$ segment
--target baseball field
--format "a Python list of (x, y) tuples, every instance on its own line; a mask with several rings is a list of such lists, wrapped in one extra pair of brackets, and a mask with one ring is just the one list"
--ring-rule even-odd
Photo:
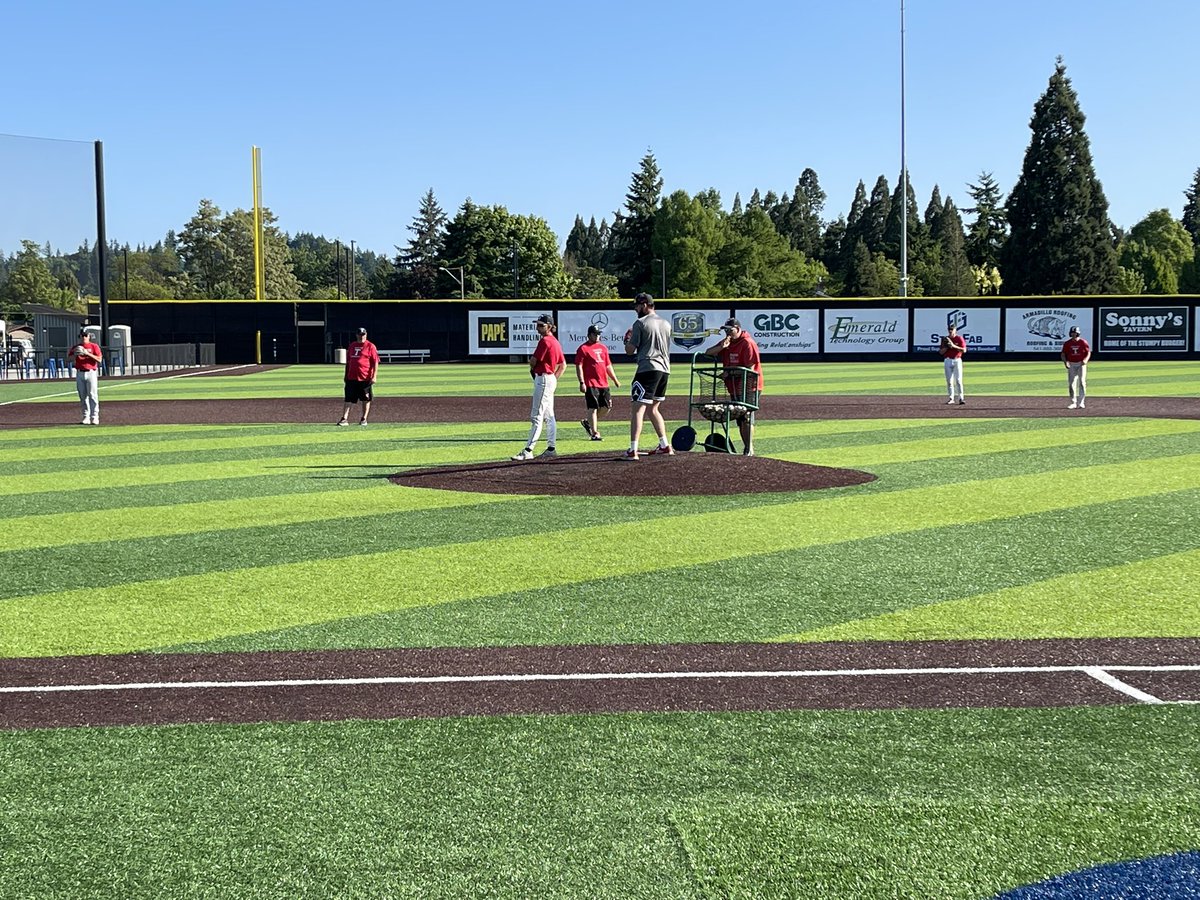
[[(588, 441), (570, 375), (558, 392), (558, 459), (513, 464), (527, 433), (529, 378), (524, 366), (384, 366), (369, 427), (339, 428), (341, 367), (244, 368), (101, 384), (101, 426), (82, 427), (70, 382), (0, 384), (0, 897), (948, 898), (1106, 896), (1200, 897), (1200, 406), (1200, 362), (1098, 362), (1090, 368), (1087, 410), (1067, 410), (1063, 367), (1052, 362), (967, 363), (967, 405), (946, 407), (940, 364), (768, 364), (754, 459), (700, 452), (616, 463), (627, 442), (627, 404), (619, 400), (602, 442)], [(666, 410), (672, 429), (687, 417), (685, 366)], [(1144, 893), (1053, 893), (1073, 883), (1124, 884)]]

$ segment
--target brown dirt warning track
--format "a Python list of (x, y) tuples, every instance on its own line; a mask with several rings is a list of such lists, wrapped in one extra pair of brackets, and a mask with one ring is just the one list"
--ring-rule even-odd
[[(189, 723), (234, 723), (524, 714), (815, 709), (872, 709), (1200, 703), (1200, 639), (1094, 639), (787, 644), (593, 645), (195, 654), (145, 654), (0, 660), (0, 729)], [(819, 489), (869, 482), (870, 473), (698, 451), (625, 463), (615, 462), (624, 428), (618, 418), (609, 424), (611, 446), (579, 442), (589, 452), (565, 453), (554, 460), (514, 463), (510, 461), (401, 471), (390, 477), (394, 483), (474, 491), (549, 494), (684, 494)], [(837, 397), (770, 398), (763, 411), (773, 419), (1116, 416), (1200, 419), (1198, 398), (1096, 398), (1085, 412), (1066, 410), (1061, 398), (980, 397), (953, 407), (934, 397)], [(103, 424), (333, 423), (342, 408), (337, 398), (293, 400), (177, 401), (102, 401)], [(520, 422), (528, 416), (527, 398), (416, 397), (378, 399), (371, 410), (373, 423), (438, 422)], [(62, 425), (74, 422), (78, 406), (74, 402), (0, 405), (0, 428)], [(664, 409), (672, 429), (686, 418), (686, 401), (675, 398)], [(708, 423), (696, 422), (703, 437)]]

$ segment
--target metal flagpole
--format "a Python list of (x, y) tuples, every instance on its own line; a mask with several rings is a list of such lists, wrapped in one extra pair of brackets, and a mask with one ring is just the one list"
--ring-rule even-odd
[(908, 183), (906, 161), (905, 138), (906, 125), (905, 120), (905, 7), (904, 0), (900, 1), (900, 91), (901, 95), (900, 110), (901, 133), (900, 137), (901, 159), (901, 194), (900, 198), (902, 223), (900, 297), (905, 299), (908, 294), (907, 200)]

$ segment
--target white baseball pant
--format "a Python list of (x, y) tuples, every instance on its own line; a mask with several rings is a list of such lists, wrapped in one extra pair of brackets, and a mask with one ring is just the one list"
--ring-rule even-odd
[(531, 426), (526, 447), (533, 449), (545, 425), (548, 446), (552, 447), (556, 446), (556, 421), (554, 407), (554, 397), (558, 379), (552, 374), (540, 374), (535, 377), (530, 416)]
[[(1079, 363), (1069, 362), (1067, 366), (1067, 374), (1069, 397), (1073, 402), (1079, 403), (1084, 402), (1086, 393), (1086, 375), (1087, 367), (1086, 363)], [(1078, 387), (1075, 386), (1078, 380)]]
[(956, 400), (955, 390), (957, 389), (957, 399), (964, 399), (962, 372), (962, 357), (956, 358), (944, 358), (944, 365), (948, 396), (948, 400)]

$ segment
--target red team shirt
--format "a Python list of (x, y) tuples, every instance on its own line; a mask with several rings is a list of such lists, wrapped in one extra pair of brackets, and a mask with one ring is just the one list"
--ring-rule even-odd
[(598, 341), (594, 343), (585, 343), (578, 348), (575, 355), (575, 365), (581, 368), (584, 378), (584, 387), (605, 388), (609, 386), (607, 370), (611, 364), (609, 351), (603, 343)]
[[(89, 371), (97, 369), (98, 365), (97, 361), (87, 356), (81, 354), (77, 354), (74, 361), (75, 369), (82, 371)], [(76, 346), (80, 349), (93, 353), (97, 356), (101, 356), (101, 347), (90, 341), (83, 341)]]
[(554, 374), (560, 365), (565, 367), (565, 357), (558, 339), (548, 332), (540, 340), (533, 354), (531, 369), (534, 375)]
[(373, 381), (379, 362), (379, 356), (375, 345), (368, 340), (351, 342), (348, 349), (345, 376), (345, 381)]
[(1062, 351), (1065, 355), (1067, 362), (1072, 363), (1080, 363), (1087, 359), (1090, 353), (1090, 347), (1087, 341), (1081, 337), (1067, 340), (1063, 345)]
[(954, 359), (961, 358), (966, 348), (965, 338), (960, 333), (953, 336), (947, 336), (948, 345), (942, 349), (942, 355), (947, 359)]
[[(743, 330), (738, 338), (731, 341), (729, 345), (719, 352), (718, 357), (725, 368), (735, 367), (750, 368), (758, 374), (757, 385), (748, 386), (749, 390), (762, 390), (763, 378), (759, 348), (753, 338)], [(740, 379), (734, 377), (726, 378), (726, 384), (733, 396), (741, 393)]]

